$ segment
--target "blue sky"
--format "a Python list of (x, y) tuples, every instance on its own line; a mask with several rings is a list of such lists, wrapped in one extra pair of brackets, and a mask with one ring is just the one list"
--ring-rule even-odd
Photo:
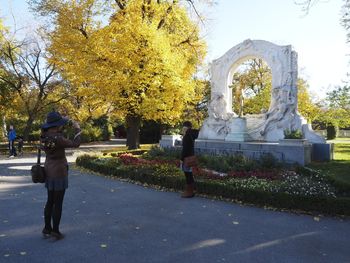
[[(346, 42), (346, 33), (340, 24), (342, 0), (335, 0), (321, 1), (313, 7), (306, 16), (299, 6), (294, 3), (302, 0), (217, 0), (218, 4), (206, 9), (205, 13), (208, 18), (203, 34), (208, 42), (208, 61), (218, 58), (232, 47), (247, 39), (263, 39), (279, 45), (291, 45), (298, 54), (299, 70), (299, 75), (309, 81), (311, 91), (317, 96), (323, 97), (326, 92), (336, 85), (342, 85), (348, 71), (350, 49)], [(12, 26), (11, 9), (16, 21), (17, 28), (27, 27), (27, 32), (34, 28), (36, 21), (28, 11), (28, 7), (25, 0), (0, 0), (0, 16), (5, 19), (5, 23)]]

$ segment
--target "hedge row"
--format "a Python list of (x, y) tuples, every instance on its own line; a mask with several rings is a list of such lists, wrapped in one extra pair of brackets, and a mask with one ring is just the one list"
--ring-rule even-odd
[[(314, 212), (332, 215), (350, 215), (350, 198), (341, 197), (335, 198), (308, 196), (301, 196), (284, 193), (273, 193), (255, 189), (245, 189), (236, 187), (222, 181), (200, 179), (196, 181), (197, 193), (212, 196), (226, 198), (260, 206), (266, 206), (280, 209), (297, 210), (308, 212)], [(81, 167), (107, 175), (114, 176), (120, 178), (128, 179), (135, 181), (177, 190), (182, 190), (185, 184), (185, 179), (177, 168), (171, 168), (164, 166), (145, 166), (139, 167), (133, 166), (113, 165), (113, 163), (103, 162), (99, 161), (99, 158), (95, 156), (84, 155), (77, 158), (76, 164)]]

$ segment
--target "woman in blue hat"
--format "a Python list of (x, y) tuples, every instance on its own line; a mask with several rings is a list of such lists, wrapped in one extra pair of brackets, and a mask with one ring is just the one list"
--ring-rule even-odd
[(46, 154), (45, 167), (46, 179), (45, 186), (47, 189), (47, 200), (44, 211), (45, 222), (45, 226), (42, 232), (45, 236), (51, 235), (57, 239), (61, 239), (64, 237), (59, 230), (59, 226), (62, 213), (62, 207), (65, 191), (68, 187), (68, 164), (65, 153), (65, 148), (74, 148), (80, 146), (80, 135), (81, 131), (78, 123), (72, 120), (72, 125), (75, 130), (75, 135), (72, 140), (66, 139), (63, 134), (64, 126), (68, 123), (69, 119), (61, 116), (60, 113), (53, 111), (48, 114), (46, 121), (42, 126), (41, 145)]

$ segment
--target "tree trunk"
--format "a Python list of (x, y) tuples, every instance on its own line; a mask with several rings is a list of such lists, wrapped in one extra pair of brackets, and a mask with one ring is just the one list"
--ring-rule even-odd
[(23, 139), (24, 141), (28, 141), (29, 140), (29, 136), (32, 129), (32, 125), (34, 121), (35, 117), (34, 115), (29, 115), (23, 134)]
[(2, 127), (3, 125), (2, 132), (2, 137), (5, 139), (7, 136), (7, 131), (6, 118), (4, 115), (2, 118)]
[(140, 148), (140, 135), (141, 117), (139, 116), (129, 116), (129, 114), (126, 118), (127, 134), (127, 136), (126, 147), (127, 145), (129, 150), (133, 149), (137, 149)]

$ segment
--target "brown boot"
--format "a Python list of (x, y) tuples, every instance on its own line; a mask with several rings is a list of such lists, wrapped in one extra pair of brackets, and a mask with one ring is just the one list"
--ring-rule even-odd
[(194, 195), (194, 184), (189, 184), (185, 186), (187, 187), (186, 188), (185, 190), (182, 194), (181, 197), (184, 198), (190, 198), (194, 197), (195, 193)]

